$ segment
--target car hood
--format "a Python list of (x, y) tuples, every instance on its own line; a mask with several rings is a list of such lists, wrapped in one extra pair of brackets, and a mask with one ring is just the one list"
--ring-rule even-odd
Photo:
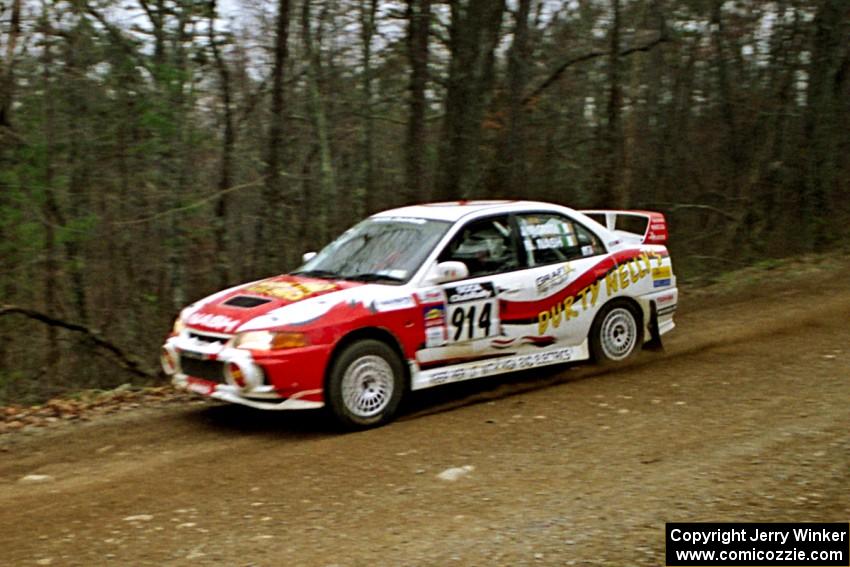
[(249, 328), (266, 328), (296, 322), (304, 319), (305, 311), (312, 313), (345, 300), (351, 295), (350, 290), (364, 287), (363, 283), (320, 279), (290, 275), (282, 275), (231, 288), (208, 297), (186, 308), (181, 314), (184, 321), (191, 328), (209, 332), (229, 334)]

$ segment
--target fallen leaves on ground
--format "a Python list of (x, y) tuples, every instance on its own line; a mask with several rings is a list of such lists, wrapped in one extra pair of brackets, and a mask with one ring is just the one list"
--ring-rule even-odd
[(32, 427), (45, 427), (75, 421), (86, 421), (95, 416), (164, 403), (183, 402), (194, 397), (167, 386), (135, 388), (125, 384), (115, 389), (106, 391), (100, 390), (87, 391), (68, 398), (55, 398), (39, 405), (27, 406), (13, 405), (0, 407), (0, 435)]

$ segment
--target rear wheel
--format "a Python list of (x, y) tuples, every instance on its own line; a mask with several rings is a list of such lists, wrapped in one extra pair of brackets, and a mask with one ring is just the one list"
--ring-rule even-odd
[(390, 346), (380, 341), (365, 338), (344, 348), (334, 362), (328, 380), (327, 397), (330, 409), (334, 416), (344, 427), (353, 429), (370, 427), (383, 424), (391, 420), (397, 409), (403, 393), (403, 367), (399, 356)]
[(637, 310), (633, 305), (623, 302), (617, 302), (605, 306), (596, 317), (591, 328), (590, 339), (591, 350), (594, 358), (597, 362), (612, 364), (620, 363), (635, 355), (642, 340), (642, 331)]

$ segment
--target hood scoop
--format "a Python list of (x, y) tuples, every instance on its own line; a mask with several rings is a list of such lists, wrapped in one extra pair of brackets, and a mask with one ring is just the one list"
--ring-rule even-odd
[(253, 308), (270, 302), (271, 299), (256, 296), (238, 295), (233, 297), (232, 297), (223, 303), (223, 305), (241, 308)]

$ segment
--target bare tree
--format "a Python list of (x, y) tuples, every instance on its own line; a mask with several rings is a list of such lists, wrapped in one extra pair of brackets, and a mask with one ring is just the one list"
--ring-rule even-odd
[[(11, 119), (12, 105), (14, 99), (15, 81), (14, 73), (18, 40), (21, 33), (21, 0), (12, 0), (8, 36), (6, 40), (6, 47), (5, 60), (0, 67), (0, 129), (11, 128), (12, 123)], [(3, 145), (4, 133), (0, 131), (0, 149)]]
[(507, 114), (506, 123), (496, 156), (495, 174), (489, 188), (490, 196), (507, 196), (519, 190), (527, 178), (526, 166), (527, 162), (525, 146), (525, 111), (523, 100), (528, 79), (529, 53), (529, 18), (532, 0), (519, 0), (513, 32), (513, 40), (508, 54), (507, 83)]
[(479, 144), (481, 137), (481, 123), (491, 92), (493, 80), (495, 50), (499, 40), (505, 4), (504, 0), (450, 0), (451, 20), (449, 31), (449, 46), (451, 53), (446, 89), (445, 111), (439, 153), (440, 157), (435, 196), (440, 200), (474, 197), (479, 189)]
[(362, 151), (363, 159), (361, 180), (363, 193), (357, 192), (354, 205), (360, 217), (366, 211), (373, 212), (375, 202), (380, 202), (380, 197), (376, 194), (377, 188), (375, 184), (375, 157), (374, 153), (375, 131), (374, 109), (373, 66), (372, 46), (376, 28), (376, 16), (378, 4), (378, 0), (359, 0), (359, 12), (361, 39), (362, 73), (362, 93), (364, 113), (362, 139)]
[(406, 145), (405, 150), (406, 180), (406, 192), (404, 200), (408, 202), (425, 199), (428, 194), (426, 180), (427, 131), (425, 122), (427, 105), (426, 92), (428, 80), (429, 40), (431, 21), (431, 0), (408, 0), (407, 5), (407, 50), (410, 63), (409, 104)]
[(303, 0), (301, 26), (307, 65), (307, 104), (318, 147), (320, 167), (319, 214), (317, 220), (321, 242), (326, 242), (332, 235), (331, 228), (336, 226), (336, 222), (338, 207), (336, 185), (328, 124), (323, 95), (320, 88), (322, 69), (319, 49), (314, 45), (311, 27), (311, 0)]
[[(258, 223), (254, 251), (254, 261), (257, 266), (256, 273), (260, 273), (273, 268), (281, 259), (281, 250), (285, 248), (284, 237), (283, 208), (286, 202), (283, 178), (281, 174), (284, 139), (284, 75), (289, 54), (288, 42), (290, 19), (290, 0), (279, 0), (276, 20), (271, 95), (271, 108), (266, 148), (265, 183), (263, 197), (262, 217)], [(269, 246), (269, 242), (276, 242), (276, 245)]]
[(223, 110), (222, 123), (222, 142), (218, 186), (219, 194), (215, 207), (215, 259), (220, 287), (224, 287), (230, 283), (230, 273), (228, 211), (229, 192), (225, 191), (233, 185), (233, 156), (236, 139), (230, 73), (227, 63), (223, 57), (215, 31), (215, 24), (217, 17), (217, 9), (216, 0), (211, 0), (210, 4), (208, 28), (209, 41), (218, 75), (219, 87)]

